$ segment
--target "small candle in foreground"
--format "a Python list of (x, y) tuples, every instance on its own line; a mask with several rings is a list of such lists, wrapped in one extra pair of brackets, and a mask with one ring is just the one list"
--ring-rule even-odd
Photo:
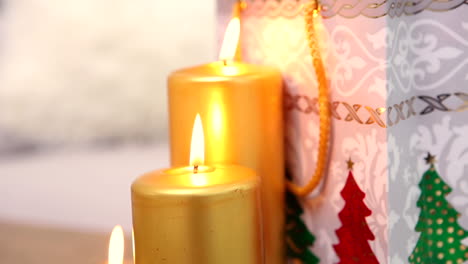
[(125, 245), (124, 237), (124, 233), (123, 229), (120, 225), (116, 225), (113, 229), (109, 240), (108, 257), (108, 261), (105, 263), (110, 264), (130, 264), (133, 262), (128, 261), (124, 261), (124, 243)]
[[(198, 116), (193, 133), (190, 166), (154, 171), (146, 174), (136, 180), (132, 186), (132, 201), (135, 248), (135, 259), (137, 264), (156, 264), (160, 263), (189, 264), (258, 264), (263, 263), (259, 207), (258, 201), (259, 189), (259, 179), (253, 170), (239, 166), (221, 165), (203, 166), (203, 129)], [(196, 135), (202, 136), (197, 140)]]

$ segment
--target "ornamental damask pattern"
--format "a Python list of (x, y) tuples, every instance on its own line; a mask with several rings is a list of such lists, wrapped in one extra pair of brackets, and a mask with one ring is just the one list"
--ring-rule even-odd
[(401, 89), (404, 93), (412, 90), (427, 91), (445, 87), (449, 82), (455, 80), (464, 81), (468, 79), (468, 75), (466, 71), (468, 68), (468, 40), (466, 37), (468, 34), (468, 20), (458, 19), (451, 21), (450, 26), (435, 19), (418, 19), (408, 18), (388, 22), (390, 26), (385, 29), (387, 36), (387, 65), (386, 70), (390, 80), (388, 85), (388, 89), (390, 94), (396, 89)]
[[(331, 91), (331, 111), (333, 118), (333, 143), (328, 174), (320, 189), (305, 201), (305, 222), (318, 239), (312, 249), (324, 263), (335, 263), (337, 259), (331, 245), (338, 243), (334, 232), (340, 225), (336, 215), (344, 205), (338, 196), (346, 177), (345, 160), (351, 157), (356, 163), (354, 176), (366, 194), (366, 203), (373, 212), (368, 221), (377, 239), (370, 244), (381, 263), (405, 263), (417, 240), (414, 228), (419, 212), (414, 203), (420, 193), (417, 183), (424, 168), (422, 156), (429, 151), (439, 157), (439, 172), (455, 190), (448, 199), (463, 215), (461, 223), (468, 228), (468, 136), (468, 126), (464, 123), (468, 117), (468, 53), (468, 27), (467, 6), (465, 1), (385, 1), (324, 0), (322, 13), (323, 19), (317, 19), (316, 26), (320, 36), (320, 44)], [(243, 18), (243, 46), (245, 57), (249, 62), (273, 65), (282, 70), (285, 81), (286, 132), (287, 162), (293, 170), (294, 179), (301, 185), (311, 176), (317, 152), (318, 131), (316, 77), (311, 65), (305, 38), (304, 23), (300, 8), (301, 1), (287, 0), (250, 1)]]
[[(385, 89), (380, 88), (386, 86), (389, 97), (398, 90), (405, 92), (412, 90), (427, 91), (445, 87), (450, 80), (464, 81), (468, 79), (466, 71), (468, 67), (468, 41), (465, 36), (468, 35), (468, 22), (458, 21), (451, 27), (446, 26), (434, 19), (421, 19), (414, 22), (410, 20), (393, 21), (391, 27), (382, 27), (372, 32), (359, 32), (347, 25), (337, 25), (328, 29), (328, 20), (318, 21), (317, 28), (322, 40), (321, 47), (330, 84), (337, 95), (348, 97), (356, 92), (365, 89), (369, 92), (381, 97), (386, 97)], [(291, 75), (291, 80), (295, 82), (305, 81), (294, 84), (299, 86), (308, 85), (312, 87), (316, 86), (315, 74), (308, 70), (311, 66), (309, 61), (306, 43), (303, 30), (303, 22), (301, 18), (287, 19), (282, 18), (274, 19), (246, 16), (244, 29), (249, 37), (244, 41), (246, 46), (250, 47), (262, 45), (255, 53), (248, 51), (251, 60), (265, 63), (262, 58)], [(259, 30), (248, 25), (254, 25), (263, 29), (260, 34), (252, 33)], [(354, 76), (361, 76), (356, 83)], [(260, 44), (267, 38), (269, 43)], [(268, 54), (277, 53), (273, 58)], [(295, 27), (297, 30), (287, 30)]]
[[(390, 17), (399, 17), (403, 15), (414, 15), (426, 10), (436, 12), (442, 12), (451, 10), (468, 3), (468, 0), (424, 0), (420, 1), (406, 0), (345, 0), (321, 0), (321, 15), (325, 18), (331, 18), (336, 16), (340, 16), (346, 18), (354, 18), (361, 15), (370, 18), (379, 18), (387, 15)], [(285, 0), (279, 1), (249, 0), (246, 13), (250, 15), (263, 16), (267, 16), (273, 18), (280, 16), (288, 18), (293, 18), (302, 13), (301, 6), (307, 0)]]

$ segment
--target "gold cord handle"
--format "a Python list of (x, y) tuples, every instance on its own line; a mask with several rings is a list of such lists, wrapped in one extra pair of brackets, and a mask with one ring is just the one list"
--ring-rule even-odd
[(328, 88), (325, 72), (320, 52), (314, 25), (314, 18), (318, 13), (318, 7), (317, 0), (313, 0), (304, 6), (305, 10), (305, 17), (307, 37), (313, 64), (318, 82), (318, 93), (319, 115), (319, 146), (315, 172), (307, 184), (303, 186), (299, 186), (289, 180), (287, 183), (287, 188), (297, 196), (305, 196), (309, 194), (317, 187), (324, 175), (328, 154), (330, 131), (330, 116)]

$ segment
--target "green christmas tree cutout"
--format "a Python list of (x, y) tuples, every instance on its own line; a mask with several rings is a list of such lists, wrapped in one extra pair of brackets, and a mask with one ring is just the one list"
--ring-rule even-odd
[[(292, 259), (294, 264), (314, 264), (319, 263), (319, 260), (308, 248), (313, 245), (315, 238), (313, 234), (309, 230), (301, 218), (301, 216), (304, 212), (296, 196), (287, 190), (286, 195), (286, 241), (287, 255)], [(291, 179), (290, 174), (286, 170), (286, 175), (288, 179)]]
[(457, 264), (464, 263), (468, 258), (468, 247), (461, 242), (468, 236), (468, 232), (461, 227), (457, 221), (460, 215), (445, 198), (453, 190), (441, 178), (437, 172), (434, 165), (436, 158), (429, 153), (425, 159), (430, 168), (424, 174), (419, 184), (421, 190), (421, 194), (417, 202), (417, 206), (421, 210), (415, 230), (421, 233), (416, 245), (408, 260), (412, 264), (422, 263), (427, 264)]

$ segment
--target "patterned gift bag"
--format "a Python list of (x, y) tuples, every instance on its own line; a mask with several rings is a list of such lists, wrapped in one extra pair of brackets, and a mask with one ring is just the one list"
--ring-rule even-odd
[[(322, 0), (315, 24), (330, 93), (332, 126), (328, 167), (319, 187), (311, 194), (302, 198), (292, 196), (286, 197), (290, 208), (288, 222), (292, 219), (303, 224), (302, 237), (294, 237), (289, 231), (286, 239), (288, 255), (300, 263), (445, 263), (463, 263), (468, 260), (467, 240), (468, 217), (468, 46), (468, 6), (464, 0), (405, 0), (401, 1), (371, 0)], [(307, 183), (315, 170), (318, 145), (318, 125), (317, 82), (306, 38), (303, 5), (309, 1), (284, 0), (250, 0), (242, 13), (242, 52), (244, 60), (253, 63), (274, 65), (282, 71), (285, 82), (286, 143), (287, 166), (294, 182), (299, 185)], [(219, 37), (230, 16), (234, 1), (218, 0)]]

